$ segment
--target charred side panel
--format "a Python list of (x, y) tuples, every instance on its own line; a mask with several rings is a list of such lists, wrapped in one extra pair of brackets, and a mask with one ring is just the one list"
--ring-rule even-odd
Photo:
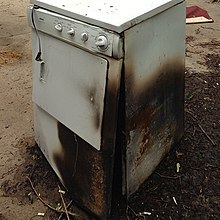
[(179, 140), (183, 133), (183, 125), (184, 99), (183, 101), (184, 93), (184, 67), (179, 64), (179, 67), (176, 62), (174, 64), (170, 63), (161, 68), (158, 73), (154, 73), (155, 79), (150, 81), (146, 82), (146, 88), (141, 91), (141, 95), (137, 97), (127, 96), (127, 108), (129, 109), (129, 103), (135, 103), (138, 108), (133, 111), (134, 106), (132, 104), (131, 106), (133, 114), (127, 116), (126, 121), (127, 147), (127, 161), (129, 169), (128, 170), (131, 184), (129, 190), (130, 193), (136, 189), (151, 173), (169, 150), (172, 145)]
[[(126, 102), (127, 106), (127, 127), (129, 130), (133, 130), (139, 127), (144, 127), (146, 135), (149, 133), (149, 128), (160, 129), (161, 125), (167, 120), (171, 120), (175, 121), (182, 130), (183, 124), (183, 115), (184, 93), (184, 64), (177, 60), (172, 61), (174, 62), (168, 62), (155, 71), (150, 75), (154, 76), (150, 79), (145, 81), (145, 87), (137, 89), (140, 90), (135, 94), (133, 89), (135, 86), (132, 79), (127, 78), (127, 82), (129, 86), (127, 89), (127, 96)], [(145, 137), (142, 142), (146, 142), (146, 136)]]
[(126, 110), (126, 138), (127, 142), (126, 153), (126, 161), (127, 192), (128, 196), (137, 190), (139, 187), (153, 171), (174, 143), (179, 140), (183, 133), (184, 94), (184, 46), (185, 4), (180, 4), (142, 23), (125, 33), (125, 68)]
[(126, 210), (126, 196), (124, 196), (126, 193), (125, 182), (126, 182), (124, 174), (125, 174), (125, 145), (126, 147), (125, 140), (125, 87), (125, 83), (124, 72), (122, 71), (121, 79), (120, 92), (118, 108), (118, 115), (117, 126), (116, 137), (115, 150), (114, 165), (113, 182), (113, 186), (112, 193), (113, 191), (112, 203), (112, 207), (111, 220), (116, 219), (121, 219), (121, 216), (123, 215), (122, 210)]
[[(159, 71), (159, 75), (155, 73), (155, 81), (146, 82), (146, 88), (141, 91), (142, 95), (133, 100), (132, 96), (127, 98), (127, 106), (129, 109), (129, 103), (133, 103), (136, 102), (139, 107), (130, 116), (128, 115), (126, 119), (126, 130), (128, 143), (127, 150), (127, 159), (128, 167), (132, 168), (128, 170), (131, 182), (140, 181), (140, 185), (148, 175), (149, 176), (151, 173), (169, 150), (172, 144), (178, 140), (182, 136), (183, 128), (183, 115), (184, 107), (183, 109), (184, 85), (184, 70), (183, 66), (177, 66), (176, 70), (166, 67), (166, 69)], [(129, 191), (132, 192), (136, 187), (133, 188), (133, 182), (130, 187)], [(169, 67), (175, 67), (171, 63)]]

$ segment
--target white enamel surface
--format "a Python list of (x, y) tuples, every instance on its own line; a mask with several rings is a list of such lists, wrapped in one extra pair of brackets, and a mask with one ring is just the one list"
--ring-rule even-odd
[[(101, 133), (104, 103), (105, 89), (107, 73), (107, 60), (91, 54), (50, 36), (39, 32), (42, 46), (42, 59), (46, 62), (42, 65), (34, 60), (33, 61), (33, 101), (39, 106), (58, 120), (98, 150), (100, 149), (101, 141)], [(38, 48), (36, 44), (37, 41), (35, 32), (33, 32), (33, 57), (36, 56)]]
[[(109, 56), (113, 56), (117, 58), (121, 58), (122, 45), (120, 45), (119, 35), (111, 32), (102, 28), (85, 23), (69, 17), (65, 16), (40, 8), (41, 9), (34, 9), (34, 21), (36, 29), (59, 39), (73, 45), (96, 53), (100, 53)], [(29, 25), (33, 28), (32, 16), (33, 8), (31, 5), (28, 9), (28, 17)], [(104, 37), (106, 40), (105, 44), (106, 44), (104, 48), (98, 46), (97, 43), (100, 37)]]
[(30, 0), (31, 3), (58, 13), (66, 15), (82, 21), (86, 22), (118, 32), (122, 32), (122, 31), (131, 27), (136, 24), (165, 10), (183, 1), (184, 0), (137, 0), (133, 1), (125, 0), (69, 0)]
[(57, 153), (61, 155), (62, 153), (62, 147), (58, 137), (57, 120), (45, 111), (36, 105), (34, 103), (34, 123), (35, 139), (38, 145), (50, 164), (53, 168), (61, 180), (61, 175), (59, 172), (54, 160), (54, 154)]

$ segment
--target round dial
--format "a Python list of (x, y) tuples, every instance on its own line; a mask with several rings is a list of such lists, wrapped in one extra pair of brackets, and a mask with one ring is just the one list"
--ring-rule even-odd
[(72, 28), (70, 28), (67, 32), (68, 35), (74, 36), (75, 34), (75, 30)]
[(106, 36), (102, 35), (101, 35), (99, 36), (98, 36), (96, 41), (96, 45), (99, 49), (103, 50), (107, 49), (108, 45), (108, 40)]
[(81, 39), (84, 43), (85, 42), (88, 40), (88, 34), (85, 32), (81, 34)]
[(62, 32), (63, 28), (62, 24), (59, 23), (55, 25), (55, 29), (60, 32)]

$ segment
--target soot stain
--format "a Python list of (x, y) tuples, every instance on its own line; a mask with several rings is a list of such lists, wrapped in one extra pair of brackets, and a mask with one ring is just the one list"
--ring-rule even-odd
[[(72, 194), (78, 198), (84, 196), (85, 192), (90, 190), (90, 185), (88, 181), (90, 178), (90, 174), (89, 169), (87, 165), (88, 158), (86, 158), (87, 153), (82, 145), (83, 142), (82, 139), (65, 126), (62, 123), (58, 122), (58, 135), (60, 142), (62, 146), (62, 152), (59, 154), (55, 154), (54, 157), (55, 162), (59, 170), (65, 185)], [(86, 175), (81, 175), (86, 173), (88, 178), (85, 178)]]
[(139, 138), (135, 141), (139, 143), (133, 143), (131, 144), (139, 147), (139, 159), (149, 149), (153, 146), (152, 142), (156, 140), (156, 135), (162, 133), (166, 128), (167, 124), (173, 124), (176, 129), (172, 129), (172, 134), (170, 135), (170, 139), (178, 140), (182, 136), (183, 128), (184, 97), (184, 66), (175, 62), (166, 64), (154, 73), (152, 78), (150, 81), (146, 81), (145, 86), (137, 89), (134, 82), (134, 76), (135, 70), (131, 70), (127, 77), (128, 83), (126, 102), (127, 113), (126, 124), (126, 132), (128, 143), (130, 143), (130, 132), (135, 130), (135, 136), (139, 135)]
[(101, 120), (100, 112), (101, 114), (100, 110), (100, 106), (98, 102), (97, 101), (97, 89), (98, 88), (94, 87), (88, 91), (90, 103), (91, 103), (94, 113), (95, 117), (94, 118), (94, 125), (97, 130), (100, 126)]
[(140, 118), (144, 111), (150, 115), (157, 109), (157, 113), (154, 113), (154, 117), (158, 119), (153, 121), (158, 122), (154, 124), (155, 128), (162, 125), (161, 124), (165, 121), (170, 118), (178, 121), (182, 121), (184, 100), (184, 69), (181, 64), (177, 65), (175, 61), (174, 63), (166, 64), (154, 73), (153, 74), (154, 78), (150, 81), (147, 81), (144, 88), (139, 88), (135, 94), (134, 91), (134, 81), (127, 83), (131, 86), (127, 94), (126, 106), (129, 112), (129, 109), (133, 110), (131, 112), (128, 116), (129, 126), (131, 130), (132, 128), (131, 122), (136, 121), (133, 119), (137, 118), (140, 122), (137, 124), (143, 125), (144, 121), (149, 122), (149, 117), (141, 117), (141, 121)]
[(102, 153), (97, 151), (90, 145), (61, 123), (59, 121), (57, 125), (58, 129), (58, 135), (60, 142), (62, 146), (62, 153), (54, 153), (54, 160), (60, 173), (65, 186), (68, 190), (76, 203), (90, 213), (95, 214), (99, 216), (103, 213), (104, 199), (105, 182), (103, 168)]

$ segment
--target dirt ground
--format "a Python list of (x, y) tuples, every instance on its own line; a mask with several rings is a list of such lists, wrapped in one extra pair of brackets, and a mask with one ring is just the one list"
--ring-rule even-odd
[[(216, 0), (187, 0), (187, 6), (196, 5), (207, 10), (210, 16), (214, 19), (214, 23), (192, 24), (186, 26), (186, 79), (185, 102), (185, 131), (184, 136), (161, 163), (157, 169), (144, 184), (139, 191), (130, 198), (129, 205), (122, 219), (166, 219), (170, 220), (183, 219), (220, 219), (220, 2)], [(16, 0), (12, 2), (5, 0), (0, 0), (0, 136), (0, 220), (59, 219), (60, 215), (45, 206), (35, 195), (26, 176), (31, 177), (33, 184), (43, 199), (57, 209), (61, 202), (57, 188), (60, 183), (34, 142), (32, 105), (31, 96), (32, 85), (31, 78), (31, 53), (30, 30), (27, 23), (26, 12), (27, 0)], [(81, 216), (74, 219), (87, 219), (72, 206), (73, 211)], [(71, 200), (65, 195), (66, 204)], [(46, 216), (36, 216), (43, 212)], [(180, 166), (178, 173), (176, 167)], [(143, 217), (142, 212), (146, 212)]]

